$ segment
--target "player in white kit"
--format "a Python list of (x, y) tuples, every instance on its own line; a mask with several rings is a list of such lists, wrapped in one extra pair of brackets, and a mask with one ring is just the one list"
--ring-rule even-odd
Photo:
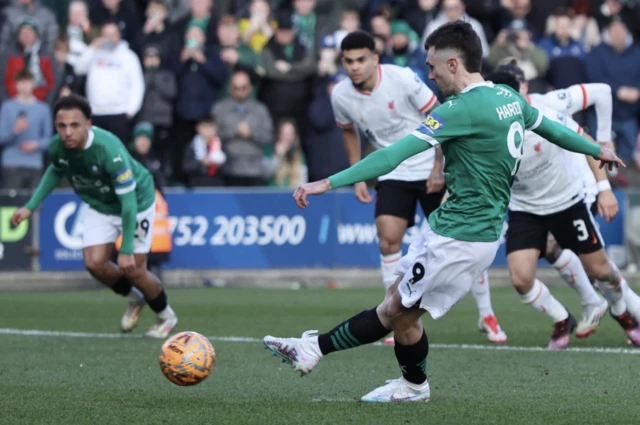
[[(521, 91), (530, 99), (544, 104), (557, 111), (563, 112), (570, 116), (593, 105), (597, 115), (597, 127), (596, 140), (613, 149), (611, 129), (612, 119), (612, 97), (610, 85), (599, 83), (580, 84), (543, 94), (527, 94), (528, 89), (525, 82), (521, 87)], [(598, 213), (609, 222), (614, 218), (618, 211), (618, 204), (604, 170), (599, 170), (596, 163), (587, 161), (587, 156), (567, 152), (573, 159), (573, 166), (583, 176), (585, 196), (584, 201), (594, 217)], [(590, 300), (588, 293), (581, 289), (592, 283), (575, 253), (558, 245), (552, 235), (549, 235), (545, 259), (556, 268), (562, 277), (579, 295), (583, 306), (588, 305)], [(636, 318), (640, 318), (640, 297), (629, 286), (624, 278), (620, 276), (620, 284), (624, 300), (630, 313)], [(579, 323), (576, 334), (579, 338), (584, 338), (597, 329), (597, 323), (589, 323), (583, 313), (583, 322)], [(512, 73), (520, 80), (524, 80), (524, 74), (515, 61), (497, 68)]]
[[(635, 345), (640, 345), (640, 328), (636, 319), (628, 310), (622, 296), (619, 271), (606, 257), (601, 237), (585, 200), (584, 189), (583, 168), (574, 166), (574, 156), (533, 133), (526, 131), (522, 162), (514, 181), (509, 209), (509, 224), (507, 232), (507, 259), (512, 281), (523, 302), (546, 314), (554, 320), (555, 328), (547, 348), (554, 350), (568, 348), (570, 335), (576, 327), (576, 321), (566, 308), (553, 297), (545, 284), (535, 278), (537, 260), (546, 252), (548, 232), (552, 234), (561, 246), (579, 254), (582, 263), (590, 275), (599, 283), (599, 287), (605, 297), (611, 304), (611, 314), (618, 322)], [(597, 328), (600, 319), (607, 309), (607, 302), (600, 299), (587, 278), (579, 286), (575, 284), (583, 302), (584, 314), (578, 334), (586, 337)], [(577, 132), (582, 133), (580, 126), (562, 112), (557, 111), (529, 96), (528, 101), (548, 118), (560, 123)], [(522, 87), (512, 72), (499, 72), (489, 77), (495, 82), (509, 85), (518, 91)]]
[[(426, 115), (439, 104), (435, 95), (421, 79), (409, 68), (379, 64), (373, 37), (364, 31), (356, 31), (347, 35), (341, 43), (343, 65), (349, 76), (335, 86), (331, 95), (332, 106), (338, 126), (343, 129), (345, 146), (351, 166), (361, 160), (360, 144), (356, 127), (361, 130), (377, 150), (389, 146), (419, 126)], [(376, 186), (375, 218), (378, 235), (383, 283), (387, 290), (397, 279), (395, 271), (402, 256), (402, 239), (407, 229), (413, 226), (418, 202), (427, 218), (440, 205), (445, 191), (442, 152), (440, 148), (425, 151), (406, 160), (390, 173), (380, 177)], [(506, 335), (502, 332), (491, 306), (488, 283), (473, 292), (481, 314), (480, 325), (492, 342), (506, 342)], [(356, 197), (362, 202), (367, 203), (372, 201), (365, 183), (356, 183), (355, 188)], [(394, 345), (393, 335), (384, 340), (385, 345)]]

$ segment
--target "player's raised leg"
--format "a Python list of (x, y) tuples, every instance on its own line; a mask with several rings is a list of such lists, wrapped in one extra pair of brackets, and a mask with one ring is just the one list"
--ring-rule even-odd
[(501, 328), (492, 308), (490, 293), (489, 280), (488, 272), (485, 270), (473, 284), (471, 290), (479, 311), (480, 317), (478, 323), (478, 327), (480, 331), (486, 333), (490, 342), (498, 344), (502, 344), (507, 342), (507, 336)]
[(535, 277), (537, 262), (541, 252), (537, 249), (523, 249), (510, 252), (507, 257), (508, 265), (513, 285), (520, 296), (522, 302), (549, 316), (554, 321), (554, 330), (547, 349), (556, 350), (568, 348), (570, 336), (576, 326), (576, 321), (566, 308), (551, 294), (547, 286)]
[(589, 276), (595, 280), (596, 284), (605, 298), (611, 306), (610, 311), (612, 317), (616, 320), (626, 333), (633, 345), (640, 346), (640, 326), (636, 316), (633, 315), (628, 309), (623, 296), (622, 285), (622, 277), (618, 269), (607, 257), (603, 248), (597, 251), (589, 254), (581, 254), (580, 258)]
[[(406, 231), (408, 223), (406, 219), (392, 215), (385, 214), (377, 215), (378, 211), (378, 207), (376, 207), (376, 227), (378, 232), (382, 277), (385, 290), (388, 290), (394, 283), (397, 278), (395, 270), (402, 257), (402, 251), (401, 249), (402, 239)], [(386, 345), (394, 345), (393, 335), (391, 335), (382, 342)], [(415, 202), (414, 200), (413, 211), (411, 214), (415, 214)], [(384, 193), (383, 191), (379, 191), (379, 196)], [(384, 190), (392, 190), (390, 187)], [(382, 205), (383, 203), (377, 204)]]
[(128, 307), (121, 319), (121, 328), (122, 332), (129, 332), (135, 328), (139, 319), (140, 312), (146, 303), (143, 294), (136, 288), (132, 284), (124, 275), (118, 266), (110, 260), (113, 247), (113, 243), (106, 243), (104, 244), (94, 245), (83, 248), (83, 256), (86, 269), (94, 278), (113, 290), (117, 294), (127, 297), (128, 301)]
[[(175, 313), (167, 301), (167, 296), (158, 277), (149, 271), (147, 265), (147, 257), (150, 252), (153, 234), (153, 226), (155, 215), (155, 203), (150, 208), (137, 214), (136, 219), (138, 223), (136, 235), (134, 241), (133, 250), (136, 267), (130, 270), (124, 270), (125, 275), (130, 282), (142, 292), (149, 306), (156, 314), (156, 321), (152, 326), (145, 334), (146, 337), (165, 338), (177, 324), (178, 320)], [(121, 228), (121, 223), (118, 221), (118, 227)]]
[(171, 331), (177, 324), (178, 320), (176, 314), (168, 303), (166, 294), (158, 277), (147, 269), (147, 253), (135, 254), (136, 268), (133, 272), (127, 272), (126, 276), (135, 286), (141, 290), (149, 306), (156, 314), (156, 321), (152, 326), (145, 334), (146, 337), (164, 338), (168, 336)]
[(545, 258), (559, 273), (565, 282), (577, 292), (580, 298), (582, 309), (581, 319), (576, 329), (576, 336), (579, 338), (585, 338), (596, 331), (599, 325), (601, 319), (606, 312), (608, 307), (608, 303), (597, 295), (577, 255), (569, 249), (562, 249), (556, 241), (553, 235), (549, 234)]

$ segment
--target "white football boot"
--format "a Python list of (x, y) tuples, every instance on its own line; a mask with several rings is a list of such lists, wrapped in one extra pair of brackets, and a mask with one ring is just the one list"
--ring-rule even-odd
[(489, 316), (481, 317), (478, 322), (478, 327), (480, 331), (487, 334), (488, 340), (492, 343), (499, 344), (503, 344), (507, 342), (507, 337), (506, 333), (502, 330), (495, 316), (490, 314)]
[(386, 381), (386, 385), (380, 387), (372, 391), (361, 398), (361, 402), (374, 403), (395, 402), (430, 401), (430, 389), (428, 381), (420, 385), (413, 384), (400, 377), (400, 378)]
[(606, 313), (608, 309), (608, 302), (603, 299), (600, 304), (590, 305), (583, 308), (581, 319), (576, 328), (576, 337), (581, 338), (586, 338), (597, 330), (601, 319)]
[(122, 333), (127, 333), (132, 331), (137, 325), (140, 317), (140, 313), (146, 304), (146, 301), (143, 297), (142, 299), (130, 300), (127, 308), (123, 316), (122, 316), (120, 325)]
[(270, 336), (266, 336), (262, 339), (266, 349), (269, 349), (273, 356), (279, 357), (283, 362), (292, 366), (292, 368), (302, 376), (309, 374), (322, 357), (322, 353), (318, 344), (317, 330), (305, 331), (300, 338), (281, 338)]
[(161, 312), (156, 316), (156, 320), (152, 327), (144, 334), (145, 337), (156, 338), (166, 338), (170, 333), (176, 326), (178, 322), (178, 318), (170, 306), (167, 306), (166, 309)]

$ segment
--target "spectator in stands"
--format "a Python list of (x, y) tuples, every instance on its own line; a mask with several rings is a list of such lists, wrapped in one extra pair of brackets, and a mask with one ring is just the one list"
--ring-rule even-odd
[[(589, 53), (593, 47), (599, 45), (601, 41), (600, 30), (596, 21), (590, 14), (588, 0), (576, 0), (570, 9), (568, 9), (568, 13), (572, 21), (571, 26), (569, 31), (571, 38), (579, 43), (585, 53)], [(556, 23), (556, 17), (554, 13), (547, 18), (545, 34), (549, 35), (554, 34)]]
[(189, 1), (185, 0), (164, 0), (167, 7), (168, 15), (168, 25), (172, 26), (185, 17), (189, 14)]
[(146, 168), (151, 172), (156, 188), (161, 190), (166, 185), (162, 168), (162, 163), (151, 149), (154, 142), (154, 126), (150, 122), (142, 121), (134, 126), (133, 135), (133, 141), (130, 147), (132, 156)]
[(293, 16), (293, 27), (298, 40), (307, 51), (310, 54), (314, 54), (316, 49), (317, 21), (317, 16), (314, 10), (316, 6), (316, 0), (293, 0), (294, 11)]
[(203, 187), (222, 186), (224, 182), (220, 172), (220, 167), (226, 162), (226, 155), (222, 148), (222, 143), (218, 133), (216, 122), (212, 117), (208, 115), (198, 121), (197, 128), (197, 134), (186, 148), (183, 156), (182, 169), (187, 178), (187, 185), (190, 187)]
[[(202, 117), (209, 114), (216, 101), (217, 95), (226, 81), (228, 74), (228, 68), (221, 58), (218, 50), (208, 44), (204, 33), (199, 25), (193, 24), (185, 35), (186, 42), (181, 54), (177, 68), (178, 94), (176, 105), (176, 118), (174, 122), (175, 139), (178, 143), (172, 156), (175, 162), (173, 169), (177, 171), (181, 171), (181, 158), (184, 148), (194, 136), (196, 124)], [(184, 176), (178, 175), (179, 180)]]
[(69, 54), (67, 60), (74, 67), (81, 56), (89, 49), (89, 45), (100, 35), (100, 28), (92, 24), (89, 19), (89, 11), (86, 3), (81, 0), (74, 0), (69, 4), (68, 13), (68, 24), (65, 32), (69, 42)]
[(271, 170), (272, 179), (272, 185), (290, 188), (295, 188), (308, 181), (307, 169), (303, 152), (301, 148), (300, 137), (294, 121), (289, 119), (279, 121), (276, 132), (276, 142), (274, 148), (274, 155), (266, 161)]
[(614, 20), (607, 29), (604, 35), (604, 43), (592, 50), (587, 59), (587, 72), (591, 82), (608, 83), (611, 87), (614, 99), (612, 128), (615, 134), (617, 154), (625, 161), (632, 160), (638, 133), (638, 123), (637, 118), (640, 96), (640, 47), (633, 45), (631, 36), (626, 26), (622, 21)]
[(334, 35), (327, 35), (320, 40), (320, 47), (317, 64), (317, 77), (324, 78), (330, 78), (337, 74), (339, 70), (339, 63), (338, 59), (340, 56), (340, 51), (335, 43), (335, 39)]
[(501, 31), (491, 47), (490, 54), (487, 60), (490, 67), (494, 68), (505, 59), (509, 57), (515, 57), (518, 61), (520, 68), (525, 72), (525, 77), (529, 83), (531, 91), (535, 93), (539, 91), (540, 84), (536, 81), (531, 81), (544, 77), (549, 66), (549, 60), (545, 52), (533, 43), (530, 31), (528, 30), (525, 22), (521, 20), (514, 20), (508, 29)]
[(549, 71), (547, 79), (555, 89), (560, 89), (564, 88), (587, 81), (586, 69), (584, 63), (586, 56), (582, 45), (571, 38), (572, 19), (567, 9), (562, 8), (556, 11), (554, 15), (554, 33), (542, 39), (539, 43), (539, 47), (545, 51), (550, 60)]
[(337, 126), (330, 100), (331, 91), (337, 82), (346, 77), (345, 73), (339, 73), (332, 76), (327, 76), (318, 77), (314, 86), (312, 100), (308, 110), (309, 124), (308, 135), (302, 141), (307, 160), (309, 180), (314, 181), (321, 180), (349, 167), (343, 140), (342, 130)]
[(205, 35), (205, 39), (208, 46), (215, 46), (217, 43), (217, 27), (219, 19), (213, 12), (213, 0), (189, 0), (189, 14), (174, 24), (179, 35), (183, 35), (194, 25), (202, 29)]
[(175, 74), (171, 71), (163, 68), (159, 48), (149, 44), (143, 54), (145, 93), (143, 104), (138, 119), (153, 124), (155, 134), (154, 149), (164, 161), (169, 155), (170, 130), (173, 124), (174, 114), (174, 103), (177, 96), (177, 85)]
[(125, 40), (133, 46), (140, 27), (138, 15), (133, 2), (125, 0), (102, 0), (93, 3), (90, 12), (91, 22), (95, 23), (98, 27), (103, 27), (105, 23), (115, 22), (120, 32), (120, 38)]
[(46, 101), (48, 94), (55, 87), (52, 61), (43, 47), (39, 37), (37, 23), (32, 17), (27, 17), (17, 26), (17, 43), (13, 49), (8, 51), (8, 55), (6, 61), (4, 75), (5, 89), (8, 96), (13, 98), (17, 93), (16, 82), (14, 78), (17, 72), (25, 67), (29, 69), (33, 75), (35, 87), (34, 94), (38, 100)]
[(610, 23), (615, 20), (620, 20), (625, 23), (627, 29), (634, 38), (636, 40), (640, 40), (640, 6), (637, 1), (621, 0), (604, 0), (599, 8), (598, 6), (595, 11), (595, 17), (601, 29), (609, 27)]
[(213, 110), (213, 115), (219, 127), (219, 133), (227, 158), (224, 170), (226, 186), (263, 186), (266, 182), (262, 162), (265, 146), (272, 143), (273, 129), (273, 124), (267, 108), (263, 103), (249, 97), (252, 87), (249, 75), (243, 71), (238, 71), (233, 74), (230, 85), (231, 97), (217, 103)]
[(370, 21), (371, 33), (378, 36), (382, 37), (385, 41), (385, 51), (390, 50), (391, 28), (391, 23), (387, 18), (382, 12), (378, 12), (373, 15)]
[(391, 40), (390, 63), (403, 67), (409, 67), (425, 82), (429, 81), (429, 69), (426, 63), (427, 56), (424, 48), (416, 44), (411, 45), (409, 37), (412, 30), (406, 22), (402, 21), (394, 21), (391, 25)]
[(438, 0), (414, 0), (401, 10), (400, 17), (407, 22), (416, 33), (423, 34), (432, 21), (435, 20), (438, 13)]
[(477, 20), (466, 13), (466, 6), (464, 0), (442, 0), (441, 11), (433, 21), (431, 21), (424, 31), (422, 38), (422, 46), (428, 36), (439, 27), (446, 23), (461, 20), (469, 23), (479, 36), (482, 45), (483, 53), (483, 57), (486, 58), (489, 54), (489, 46), (482, 24)]
[(136, 45), (141, 53), (145, 51), (147, 47), (152, 46), (160, 50), (161, 65), (165, 68), (172, 69), (174, 65), (173, 62), (179, 54), (181, 47), (181, 36), (167, 24), (168, 15), (167, 4), (167, 0), (150, 0), (146, 10), (146, 20), (141, 31), (137, 37)]
[(375, 51), (379, 57), (379, 63), (392, 63), (392, 56), (386, 52), (387, 45), (386, 47), (387, 40), (381, 35), (377, 34), (373, 34), (374, 39), (375, 43)]
[(532, 20), (529, 16), (532, 9), (530, 0), (509, 0), (507, 1), (501, 1), (511, 13), (513, 19), (502, 29), (513, 29), (513, 25), (514, 21), (518, 21), (516, 27), (522, 30), (525, 30), (529, 32), (529, 38), (535, 43), (539, 38), (539, 32)]
[(10, 6), (4, 11), (5, 19), (0, 36), (0, 51), (6, 50), (6, 48), (15, 44), (15, 36), (18, 32), (18, 28), (28, 17), (35, 27), (39, 28), (41, 41), (43, 50), (49, 53), (53, 51), (53, 44), (59, 33), (59, 27), (54, 14), (47, 8), (41, 5), (39, 0), (16, 0), (12, 6)]
[(341, 15), (340, 24), (340, 28), (333, 33), (334, 43), (336, 46), (340, 46), (342, 41), (346, 35), (359, 29), (361, 24), (359, 14), (354, 10), (344, 10)]
[(101, 36), (93, 41), (89, 49), (84, 53), (76, 64), (75, 70), (80, 75), (86, 75), (86, 96), (93, 110), (93, 123), (115, 134), (124, 144), (129, 139), (131, 132), (131, 121), (141, 108), (145, 93), (144, 80), (140, 61), (136, 55), (129, 47), (128, 43), (122, 39), (118, 25), (114, 22), (105, 22), (101, 28)]
[(272, 36), (277, 25), (276, 21), (272, 18), (271, 7), (267, 0), (252, 0), (249, 12), (249, 17), (241, 19), (238, 24), (243, 43), (247, 45), (257, 53), (259, 54)]
[(25, 68), (16, 75), (17, 92), (15, 97), (3, 103), (0, 109), (0, 146), (4, 146), (1, 163), (2, 167), (2, 187), (6, 189), (34, 189), (37, 185), (41, 175), (43, 163), (43, 153), (48, 147), (52, 133), (52, 119), (50, 107), (45, 103), (38, 100), (34, 95), (35, 82), (34, 77), (30, 70)]
[(54, 62), (53, 66), (55, 75), (55, 88), (51, 93), (48, 100), (49, 105), (55, 103), (60, 97), (69, 95), (72, 93), (79, 93), (80, 89), (79, 80), (75, 74), (73, 66), (68, 63), (69, 51), (69, 39), (59, 39), (55, 41), (54, 54)]
[[(227, 15), (222, 17), (218, 25), (218, 38), (220, 45), (220, 56), (223, 62), (225, 62), (229, 68), (230, 74), (235, 70), (243, 70), (253, 77), (257, 78), (257, 70), (260, 64), (260, 58), (258, 54), (249, 47), (241, 43), (240, 34), (236, 19), (232, 15)], [(230, 94), (229, 87), (231, 76), (226, 82), (219, 98), (227, 98)], [(256, 96), (255, 89), (251, 94), (252, 98)]]
[(305, 135), (306, 123), (306, 112), (310, 95), (310, 78), (315, 74), (316, 68), (315, 60), (296, 39), (290, 14), (285, 12), (279, 15), (277, 31), (262, 52), (261, 57), (261, 64), (264, 71), (264, 76), (260, 98), (267, 106), (274, 121), (278, 121), (283, 118), (294, 118), (301, 133)]

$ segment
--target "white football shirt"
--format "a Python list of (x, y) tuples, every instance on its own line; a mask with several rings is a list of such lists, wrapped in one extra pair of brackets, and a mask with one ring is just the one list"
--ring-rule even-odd
[[(612, 98), (610, 85), (599, 83), (591, 83), (570, 86), (566, 89), (552, 91), (543, 95), (539, 94), (533, 94), (529, 97), (554, 109), (572, 115), (595, 104), (597, 119), (597, 127), (596, 140), (603, 142), (611, 141), (612, 113)], [(586, 201), (589, 205), (594, 202), (598, 193), (597, 182), (585, 156), (578, 153), (568, 152), (573, 159), (573, 166), (579, 170), (584, 178)]]
[[(566, 209), (584, 198), (582, 171), (575, 168), (572, 155), (567, 151), (555, 145), (533, 132), (527, 130), (524, 135), (523, 154), (518, 171), (514, 177), (511, 199), (509, 209), (513, 211), (521, 211), (539, 215), (549, 215)], [(531, 97), (530, 104), (535, 107), (547, 118), (563, 125), (576, 132), (580, 132), (581, 128), (577, 123), (562, 112), (555, 110)]]
[[(342, 128), (349, 128), (355, 125), (365, 134), (376, 149), (387, 147), (413, 132), (422, 123), (425, 113), (434, 107), (437, 100), (436, 96), (412, 70), (394, 65), (385, 64), (378, 67), (378, 83), (372, 92), (367, 93), (357, 90), (348, 78), (341, 81), (334, 88), (331, 95), (331, 101), (337, 125)], [(404, 161), (392, 172), (380, 177), (379, 180), (390, 180), (413, 181), (426, 180), (432, 171), (434, 160), (434, 149), (429, 149)]]

